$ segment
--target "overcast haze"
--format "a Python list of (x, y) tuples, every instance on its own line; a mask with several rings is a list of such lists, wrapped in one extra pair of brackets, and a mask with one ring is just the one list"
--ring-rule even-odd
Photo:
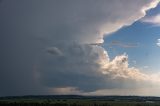
[(160, 68), (158, 64), (160, 61), (159, 55), (160, 51), (160, 30), (160, 9), (159, 0), (0, 0), (0, 45), (1, 49), (0, 60), (0, 96), (27, 95), (69, 94), (92, 95), (137, 95), (160, 96)]

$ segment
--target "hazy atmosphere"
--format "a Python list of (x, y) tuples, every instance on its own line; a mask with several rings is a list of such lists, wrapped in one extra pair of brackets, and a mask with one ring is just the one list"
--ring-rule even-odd
[(36, 95), (48, 95), (67, 94), (90, 95), (128, 95), (151, 96), (160, 96), (160, 16), (160, 0), (0, 0), (0, 71), (0, 96)]

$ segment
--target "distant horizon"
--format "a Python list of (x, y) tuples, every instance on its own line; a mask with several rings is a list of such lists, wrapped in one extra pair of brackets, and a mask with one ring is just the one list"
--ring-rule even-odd
[(55, 95), (54, 94), (50, 95), (19, 95), (15, 96), (17, 95), (13, 96), (0, 96), (0, 100), (1, 98), (5, 98), (12, 97), (10, 98), (15, 97), (31, 97), (29, 96), (34, 97), (48, 96), (75, 96), (88, 97), (111, 97), (109, 96), (113, 97), (111, 96), (116, 97), (116, 96), (119, 97), (151, 97), (160, 98), (160, 96), (147, 96), (133, 95), (80, 95), (72, 94), (74, 95), (70, 94), (59, 94)]

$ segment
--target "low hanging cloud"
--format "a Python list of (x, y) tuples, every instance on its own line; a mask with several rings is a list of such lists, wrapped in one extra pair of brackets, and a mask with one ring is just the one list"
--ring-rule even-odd
[[(156, 74), (150, 75), (143, 73), (137, 68), (128, 66), (128, 56), (125, 54), (117, 56), (112, 60), (110, 59), (106, 50), (101, 46), (104, 37), (118, 30), (124, 26), (130, 25), (146, 15), (146, 11), (157, 6), (159, 0), (87, 0), (26, 0), (9, 1), (5, 0), (0, 4), (0, 15), (1, 13), (0, 22), (0, 28), (4, 28), (1, 35), (8, 41), (3, 43), (7, 46), (9, 41), (15, 45), (7, 48), (6, 52), (11, 51), (14, 47), (14, 56), (19, 62), (14, 65), (13, 69), (12, 69), (15, 75), (23, 75), (25, 70), (27, 78), (31, 78), (35, 81), (23, 81), (28, 83), (28, 85), (22, 87), (18, 78), (13, 86), (17, 86), (12, 91), (3, 89), (3, 93), (12, 92), (13, 96), (17, 94), (13, 91), (18, 88), (33, 89), (40, 89), (41, 92), (49, 92), (55, 94), (57, 93), (62, 94), (74, 93), (78, 94), (88, 94), (91, 92), (113, 89), (136, 89), (151, 86), (149, 85), (155, 86), (155, 84), (159, 83), (159, 78)], [(18, 50), (24, 46), (27, 48), (26, 55), (22, 51), (21, 55)], [(21, 94), (28, 94), (29, 91), (21, 91)], [(23, 68), (18, 65), (16, 65), (24, 62)], [(12, 86), (11, 80), (6, 83)], [(26, 62), (23, 58), (25, 57), (29, 60), (31, 60)], [(14, 39), (9, 40), (7, 39), (10, 37)], [(32, 94), (37, 91), (30, 91)], [(32, 69), (27, 67), (37, 67)], [(35, 55), (36, 59), (32, 60)], [(28, 55), (31, 50), (33, 52)], [(6, 63), (6, 66), (11, 66)], [(5, 78), (0, 81), (4, 81)]]

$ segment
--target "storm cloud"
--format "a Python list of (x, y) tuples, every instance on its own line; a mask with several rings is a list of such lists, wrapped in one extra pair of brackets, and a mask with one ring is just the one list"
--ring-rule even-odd
[(0, 40), (2, 44), (1, 46), (2, 50), (1, 59), (0, 84), (4, 86), (0, 90), (0, 95), (11, 95), (34, 94), (47, 94), (53, 90), (53, 93), (60, 92), (64, 93), (64, 91), (71, 93), (84, 92), (92, 92), (100, 89), (127, 88), (133, 88), (139, 86), (138, 81), (142, 81), (146, 85), (145, 81), (151, 78), (146, 74), (142, 73), (137, 69), (133, 67), (129, 68), (128, 65), (128, 56), (125, 55), (117, 56), (111, 61), (106, 50), (99, 45), (91, 45), (94, 44), (104, 43), (103, 38), (108, 35), (118, 30), (124, 26), (130, 25), (145, 16), (145, 12), (150, 9), (156, 7), (158, 0), (117, 0), (60, 0), (6, 0), (1, 2), (0, 7), (0, 34), (2, 38)]

